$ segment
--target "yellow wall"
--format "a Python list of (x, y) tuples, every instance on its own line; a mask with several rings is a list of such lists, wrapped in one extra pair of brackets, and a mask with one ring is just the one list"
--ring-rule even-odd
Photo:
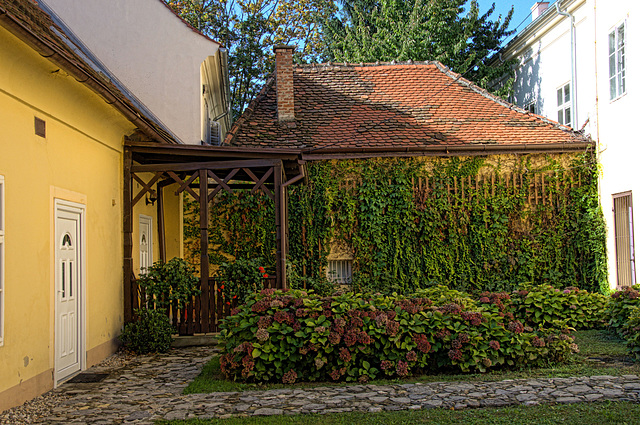
[[(45, 391), (53, 385), (54, 351), (54, 282), (53, 271), (55, 255), (53, 237), (55, 218), (54, 199), (59, 198), (83, 204), (85, 208), (86, 296), (86, 350), (89, 363), (99, 361), (112, 351), (114, 342), (123, 324), (122, 258), (123, 254), (122, 219), (122, 145), (124, 135), (131, 134), (135, 127), (119, 113), (92, 92), (36, 53), (0, 26), (0, 175), (4, 176), (6, 213), (4, 294), (4, 343), (0, 348), (0, 411)], [(174, 216), (180, 207), (179, 198), (174, 196), (168, 206), (167, 220), (175, 220), (169, 228), (180, 226)], [(34, 116), (46, 121), (46, 139), (34, 134)], [(170, 245), (174, 253), (177, 245), (173, 240)], [(133, 222), (137, 225), (137, 213)]]

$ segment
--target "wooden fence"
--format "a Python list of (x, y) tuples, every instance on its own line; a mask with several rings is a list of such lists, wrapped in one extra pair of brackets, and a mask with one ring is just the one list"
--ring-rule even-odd
[[(446, 191), (454, 202), (457, 197), (464, 199), (470, 198), (476, 193), (480, 192), (494, 196), (499, 187), (514, 193), (520, 190), (525, 186), (528, 204), (532, 205), (552, 203), (554, 199), (552, 195), (566, 197), (571, 188), (582, 186), (582, 178), (580, 173), (574, 173), (565, 170), (565, 179), (563, 180), (557, 171), (536, 172), (528, 175), (522, 173), (494, 174), (484, 176), (450, 177), (446, 184)], [(433, 192), (436, 182), (434, 178), (423, 177), (411, 180), (418, 203), (423, 203)]]
[[(167, 313), (174, 327), (182, 335), (188, 335), (196, 333), (204, 333), (219, 332), (221, 320), (230, 315), (231, 309), (235, 306), (231, 303), (227, 304), (220, 291), (218, 291), (219, 283), (216, 278), (209, 277), (209, 290), (208, 297), (203, 297), (202, 295), (194, 296), (185, 309), (171, 308)], [(135, 279), (132, 282), (132, 305), (135, 308), (140, 308), (144, 305), (147, 298), (144, 289), (140, 287)], [(208, 321), (202, 317), (202, 299), (208, 299), (209, 305), (209, 314)], [(276, 276), (270, 276), (265, 279), (265, 288), (276, 288)], [(146, 303), (149, 308), (155, 308), (154, 304), (151, 300)]]

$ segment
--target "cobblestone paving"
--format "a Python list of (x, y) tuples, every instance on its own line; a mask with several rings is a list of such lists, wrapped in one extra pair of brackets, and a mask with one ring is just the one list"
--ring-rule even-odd
[[(421, 383), (383, 386), (375, 385), (338, 386), (297, 389), (287, 389), (183, 395), (183, 390), (215, 352), (211, 346), (174, 350), (164, 355), (137, 357), (122, 367), (110, 370), (110, 376), (101, 382), (86, 384), (64, 384), (52, 392), (60, 398), (58, 403), (33, 423), (57, 424), (75, 423), (98, 424), (131, 423), (149, 424), (158, 419), (171, 419), (225, 417), (236, 415), (272, 415), (306, 413), (323, 413), (356, 411), (373, 412), (388, 410), (442, 408), (464, 408), (502, 406), (514, 404), (533, 405), (543, 403), (571, 403), (608, 400), (640, 401), (640, 378), (636, 375), (541, 379), (508, 380), (496, 382), (457, 382)], [(0, 423), (11, 423), (11, 415), (0, 415)], [(90, 372), (101, 372), (109, 369), (109, 365), (93, 368)]]

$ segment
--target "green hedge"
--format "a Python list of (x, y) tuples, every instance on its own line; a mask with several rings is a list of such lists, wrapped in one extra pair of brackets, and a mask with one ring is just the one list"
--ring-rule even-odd
[(462, 294), (452, 303), (439, 296), (447, 289), (437, 288), (430, 294), (423, 292), (412, 298), (396, 296), (348, 294), (324, 297), (301, 291), (283, 291), (265, 290), (237, 310), (223, 322), (220, 336), (224, 349), (221, 358), (221, 369), (228, 378), (250, 381), (292, 383), (298, 381), (365, 381), (385, 376), (394, 377), (445, 369), (484, 372), (492, 368), (530, 366), (565, 360), (575, 346), (566, 329), (528, 329), (519, 321), (506, 319), (493, 311), (476, 306), (475, 302)]
[(640, 306), (640, 286), (635, 285), (632, 287), (628, 287), (622, 290), (615, 292), (611, 295), (607, 310), (607, 315), (609, 318), (609, 329), (622, 337), (625, 337), (625, 327), (629, 319), (631, 313), (634, 307)]
[(575, 329), (583, 329), (604, 328), (607, 322), (607, 313), (606, 309), (609, 298), (599, 293), (593, 293), (573, 287), (568, 287), (562, 290), (548, 285), (542, 285), (513, 292), (511, 298), (512, 310), (516, 318), (532, 326), (548, 326), (557, 321), (562, 322)]

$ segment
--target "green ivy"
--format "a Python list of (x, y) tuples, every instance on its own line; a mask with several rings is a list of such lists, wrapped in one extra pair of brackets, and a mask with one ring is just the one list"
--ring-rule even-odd
[[(437, 158), (388, 158), (319, 161), (308, 163), (308, 184), (289, 186), (289, 262), (295, 265), (298, 276), (318, 279), (324, 276), (332, 240), (342, 240), (352, 248), (354, 256), (354, 284), (357, 288), (388, 293), (395, 291), (407, 294), (422, 288), (440, 284), (463, 291), (487, 290), (496, 291), (512, 290), (523, 284), (549, 284), (558, 288), (573, 286), (587, 290), (604, 292), (608, 291), (606, 261), (606, 231), (597, 191), (598, 169), (594, 153), (588, 152), (572, 155), (570, 161), (559, 161), (567, 156), (526, 155), (505, 157)], [(265, 258), (265, 266), (275, 264), (275, 236), (273, 202), (259, 194), (242, 193), (221, 197), (212, 208), (212, 263), (219, 264), (222, 260), (213, 257), (225, 254), (243, 258)], [(515, 187), (496, 177), (493, 189), (487, 184), (475, 188), (475, 179), (479, 174), (489, 180), (507, 171), (522, 176), (522, 184)], [(528, 186), (543, 173), (545, 177), (545, 203), (529, 203)], [(454, 193), (453, 187), (470, 178), (474, 184)], [(418, 187), (418, 179), (428, 179), (429, 186)]]

